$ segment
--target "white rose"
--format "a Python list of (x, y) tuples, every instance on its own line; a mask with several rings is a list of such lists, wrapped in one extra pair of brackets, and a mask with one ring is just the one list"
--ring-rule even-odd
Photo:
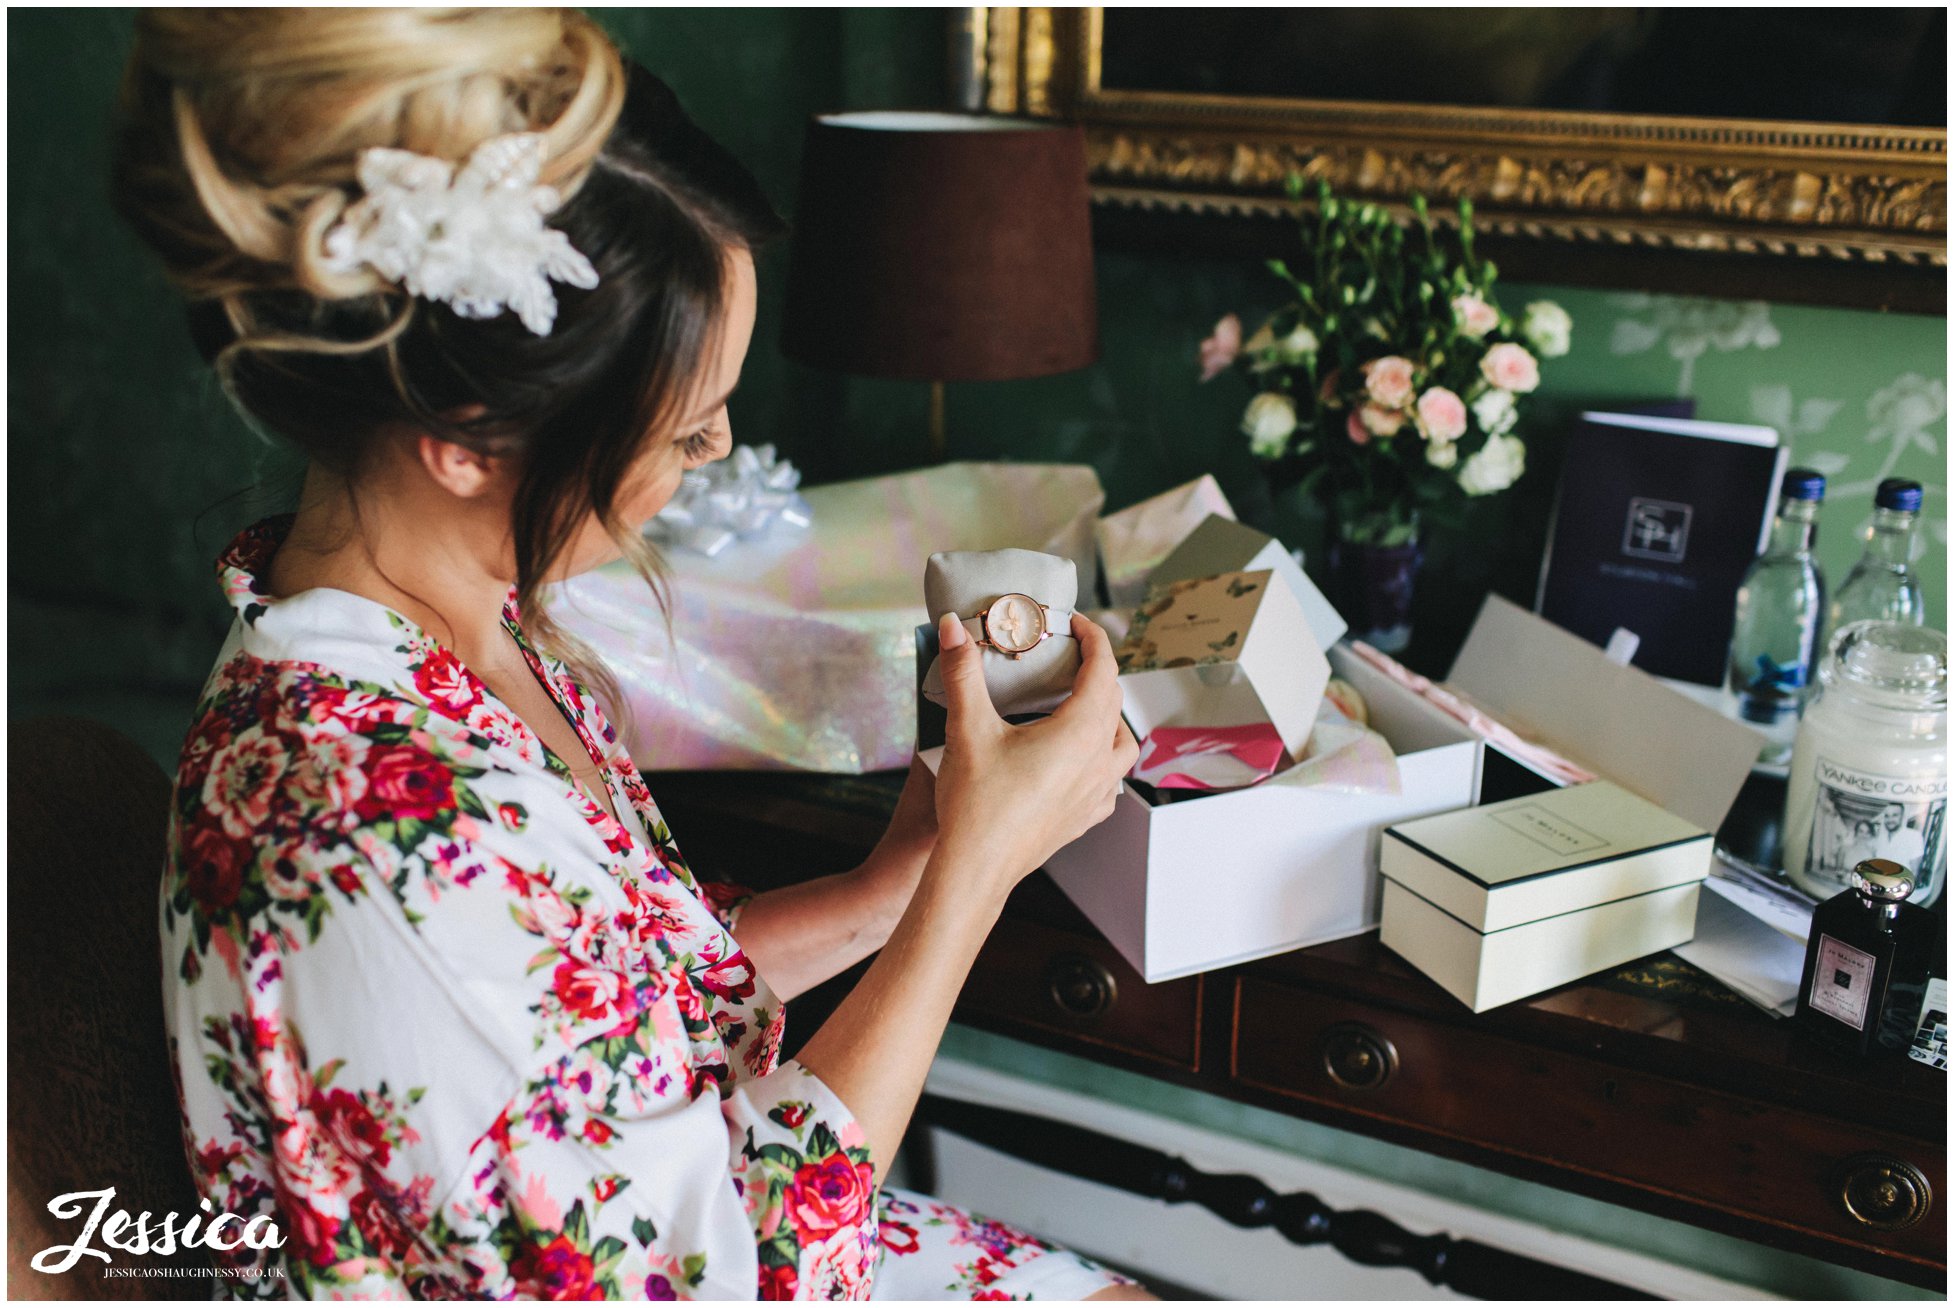
[(1307, 326), (1299, 323), (1297, 327), (1277, 344), (1277, 351), (1287, 362), (1300, 362), (1315, 355), (1319, 348), (1318, 338)]
[(1521, 331), (1540, 356), (1549, 358), (1563, 356), (1568, 353), (1571, 346), (1572, 319), (1568, 312), (1555, 302), (1542, 300), (1530, 303), (1525, 308)]
[(1285, 451), (1288, 440), (1297, 428), (1297, 416), (1294, 404), (1288, 395), (1277, 392), (1262, 392), (1251, 400), (1244, 413), (1241, 429), (1249, 438), (1251, 451), (1258, 456), (1267, 459), (1279, 458)]
[(1517, 409), (1515, 398), (1511, 392), (1495, 388), (1485, 391), (1472, 401), (1473, 412), (1482, 430), (1493, 436), (1505, 435), (1517, 422)]
[(1464, 461), (1457, 474), (1458, 483), (1466, 494), (1476, 496), (1502, 491), (1512, 485), (1524, 471), (1525, 444), (1515, 436), (1495, 436), (1487, 444)]
[(1456, 444), (1433, 442), (1426, 445), (1425, 456), (1427, 463), (1442, 470), (1449, 470), (1458, 463), (1458, 450)]

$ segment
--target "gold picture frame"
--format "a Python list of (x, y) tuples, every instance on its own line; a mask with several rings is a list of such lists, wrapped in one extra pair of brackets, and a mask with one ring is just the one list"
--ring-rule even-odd
[(1945, 129), (1227, 96), (1107, 88), (1101, 84), (1102, 8), (970, 8), (960, 15), (956, 89), (968, 109), (1076, 120), (1086, 128), (1094, 203), (1124, 209), (1244, 216), (1288, 213), (1283, 181), (1293, 171), (1394, 207), (1416, 191), (1439, 205), (1470, 196), (1480, 229), (1525, 240), (1846, 264), (1938, 279), (1947, 262)]

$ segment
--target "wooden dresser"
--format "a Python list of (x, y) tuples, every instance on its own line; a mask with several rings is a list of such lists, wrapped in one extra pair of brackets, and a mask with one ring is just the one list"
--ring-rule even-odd
[[(1903, 1058), (1871, 1067), (1853, 1067), (1805, 1044), (1791, 1022), (1775, 1021), (1668, 954), (1477, 1016), (1380, 945), (1375, 933), (1149, 987), (1042, 873), (1019, 887), (964, 989), (956, 1020), (1189, 1087), (1927, 1288), (1945, 1288), (1945, 1074)], [(767, 887), (843, 869), (857, 863), (885, 826), (901, 778), (701, 773), (656, 775), (649, 779), (682, 850), (703, 876)], [(805, 1039), (852, 982), (851, 974), (794, 1003), (788, 1044)]]

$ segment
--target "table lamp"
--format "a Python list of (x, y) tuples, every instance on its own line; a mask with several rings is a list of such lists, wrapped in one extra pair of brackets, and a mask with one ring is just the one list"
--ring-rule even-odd
[(1097, 318), (1083, 130), (1078, 126), (1031, 119), (936, 112), (876, 111), (816, 116), (808, 125), (781, 347), (790, 358), (814, 366), (857, 375), (931, 383), (930, 438), (933, 459), (945, 457), (945, 382), (1030, 379), (1084, 368), (1098, 358)]

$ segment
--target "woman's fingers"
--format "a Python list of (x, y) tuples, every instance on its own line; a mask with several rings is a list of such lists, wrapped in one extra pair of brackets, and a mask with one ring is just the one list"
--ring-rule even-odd
[(1123, 697), (1117, 680), (1117, 667), (1109, 639), (1103, 629), (1075, 611), (1072, 618), (1072, 632), (1080, 647), (1081, 665), (1076, 675), (1072, 695), (1058, 707), (1054, 715), (1115, 717), (1122, 707)]
[(945, 689), (946, 707), (949, 720), (948, 730), (960, 736), (1001, 726), (1003, 721), (997, 714), (984, 678), (981, 653), (956, 615), (946, 613), (938, 622), (939, 650), (938, 661)]

